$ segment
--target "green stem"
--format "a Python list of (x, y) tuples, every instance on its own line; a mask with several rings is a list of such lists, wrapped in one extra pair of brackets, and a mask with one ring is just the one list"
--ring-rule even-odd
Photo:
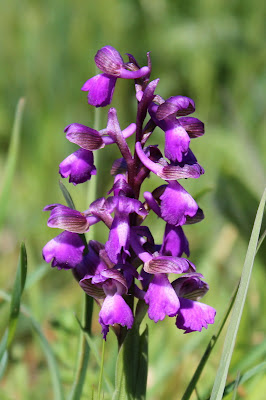
[(101, 393), (103, 377), (104, 360), (105, 344), (105, 340), (103, 340), (102, 343), (102, 349), (101, 364), (99, 380), (98, 387), (98, 400), (102, 399), (101, 398)]
[(78, 400), (81, 398), (83, 387), (85, 381), (90, 352), (90, 348), (88, 344), (85, 336), (84, 331), (90, 335), (91, 333), (91, 325), (93, 306), (93, 299), (85, 294), (83, 324), (84, 322), (83, 331), (81, 329), (79, 346), (77, 367), (73, 384), (71, 392), (68, 400)]

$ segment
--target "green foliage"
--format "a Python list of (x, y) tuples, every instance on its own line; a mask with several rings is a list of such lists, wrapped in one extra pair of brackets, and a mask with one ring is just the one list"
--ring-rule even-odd
[[(82, 84), (95, 73), (93, 58), (98, 48), (106, 44), (114, 45), (122, 54), (128, 52), (134, 54), (141, 65), (146, 63), (145, 51), (151, 51), (154, 79), (160, 77), (158, 92), (166, 98), (178, 94), (190, 96), (196, 101), (196, 116), (206, 123), (206, 135), (200, 139), (192, 139), (192, 149), (206, 172), (199, 180), (181, 183), (194, 195), (199, 194), (198, 200), (206, 219), (198, 225), (185, 227), (191, 250), (191, 258), (211, 286), (205, 301), (217, 309), (217, 322), (221, 320), (233, 290), (239, 280), (257, 206), (264, 188), (265, 110), (265, 83), (264, 2), (209, 0), (186, 2), (179, 0), (120, 0), (78, 1), (49, 1), (12, 0), (0, 4), (0, 34), (5, 40), (1, 43), (0, 108), (0, 189), (1, 197), (0, 268), (0, 332), (3, 355), (0, 370), (4, 375), (0, 383), (1, 398), (28, 400), (55, 398), (71, 393), (80, 332), (74, 313), (81, 315), (82, 293), (70, 272), (53, 270), (42, 262), (41, 250), (45, 243), (60, 232), (46, 228), (47, 215), (40, 210), (48, 203), (66, 203), (58, 187), (58, 164), (77, 147), (65, 140), (63, 128), (73, 122), (94, 126), (94, 109), (86, 104), (86, 94), (79, 91)], [(155, 324), (145, 320), (149, 328), (149, 366), (147, 400), (181, 399), (217, 326), (209, 327), (207, 331), (185, 335), (177, 331), (172, 318)], [(245, 400), (263, 400), (265, 380), (259, 372), (245, 381), (241, 378), (262, 363), (266, 351), (263, 343), (265, 295), (263, 255), (265, 251), (265, 241), (258, 251), (229, 372), (229, 384), (236, 379), (239, 370), (239, 398), (245, 390)], [(11, 297), (3, 294), (12, 293), (19, 245), (26, 239), (29, 271), (23, 297), (27, 309), (23, 308), (7, 356), (5, 331), (9, 323)], [(96, 310), (92, 318), (91, 337), (85, 336), (91, 352), (83, 388), (82, 399), (96, 398), (100, 369), (101, 335)], [(105, 400), (112, 399), (117, 349), (115, 336), (110, 331), (105, 348), (102, 390)], [(113, 106), (117, 108), (122, 129), (133, 120), (136, 107), (134, 100), (128, 103), (129, 96), (134, 94), (128, 81), (117, 83)], [(221, 334), (197, 383), (199, 398), (207, 398), (212, 388), (222, 348), (223, 334)], [(108, 167), (116, 155), (115, 150), (103, 149), (99, 151), (101, 167), (97, 189), (102, 197), (112, 185)], [(92, 184), (77, 187), (64, 183), (78, 210), (86, 210), (91, 199)], [(20, 116), (13, 125), (15, 107), (20, 97), (25, 97), (27, 105), (21, 126), (22, 105), (20, 101)], [(155, 217), (151, 217), (157, 243), (162, 240), (162, 223)], [(95, 240), (105, 240), (107, 233), (103, 225), (95, 228)], [(102, 109), (98, 125), (99, 129), (106, 127), (106, 110)], [(154, 132), (154, 143), (163, 143), (162, 131)], [(153, 188), (160, 181), (152, 176), (145, 190)], [(9, 151), (17, 137), (11, 157)], [(39, 348), (37, 336), (44, 351)], [(197, 399), (193, 391), (191, 399)]]
[(141, 335), (139, 331), (139, 324), (135, 323), (132, 329), (127, 334), (118, 354), (116, 372), (116, 380), (115, 391), (112, 400), (144, 400), (146, 397), (146, 390), (148, 366), (148, 326)]
[(226, 380), (230, 363), (234, 348), (240, 322), (246, 298), (250, 280), (258, 242), (266, 199), (266, 190), (265, 188), (257, 213), (252, 232), (244, 264), (238, 291), (236, 296), (236, 300), (232, 310), (232, 314), (225, 339), (223, 351), (212, 391), (211, 400), (218, 400), (222, 399)]

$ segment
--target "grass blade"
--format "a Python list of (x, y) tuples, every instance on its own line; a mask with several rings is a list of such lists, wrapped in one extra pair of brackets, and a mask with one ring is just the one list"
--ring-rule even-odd
[(212, 336), (201, 359), (197, 368), (184, 394), (182, 398), (182, 400), (188, 400), (190, 397), (193, 391), (196, 387), (198, 381), (210, 355), (219, 337), (226, 322), (228, 318), (232, 308), (235, 301), (236, 296), (238, 288), (238, 286), (237, 286), (234, 292), (228, 307), (222, 320), (218, 328), (217, 333)]
[(0, 228), (2, 224), (5, 216), (6, 209), (8, 204), (8, 201), (11, 185), (15, 170), (17, 158), (18, 158), (18, 153), (20, 136), (21, 128), (22, 117), (25, 103), (25, 98), (20, 98), (17, 105), (15, 116), (8, 153), (6, 162), (6, 166), (4, 174), (3, 183), (1, 192), (0, 197)]
[(211, 400), (218, 400), (222, 399), (229, 367), (235, 343), (238, 329), (240, 322), (248, 288), (256, 251), (263, 215), (266, 196), (266, 190), (265, 188), (262, 198), (260, 202), (252, 231), (248, 248), (242, 274), (238, 291), (232, 313), (225, 339), (223, 351), (219, 367), (216, 376), (211, 396)]
[(9, 346), (13, 339), (15, 332), (19, 315), (20, 309), (20, 304), (21, 298), (25, 284), (27, 272), (27, 258), (26, 249), (24, 243), (21, 243), (20, 254), (15, 280), (12, 292), (11, 304), (10, 309), (10, 314), (8, 328), (8, 333), (7, 346)]
[(76, 369), (75, 376), (70, 394), (68, 398), (70, 400), (79, 400), (81, 397), (86, 376), (87, 369), (90, 352), (90, 348), (85, 337), (84, 332), (86, 332), (89, 336), (91, 333), (91, 325), (93, 309), (93, 298), (85, 294), (84, 309), (84, 327), (81, 327), (80, 339), (80, 343), (79, 347), (77, 364)]
[(65, 186), (62, 181), (59, 181), (59, 185), (63, 195), (69, 208), (75, 209), (75, 206), (71, 196), (69, 192)]
[[(63, 392), (59, 372), (53, 351), (49, 343), (44, 335), (40, 326), (38, 322), (34, 318), (31, 314), (29, 310), (23, 305), (20, 306), (21, 312), (30, 322), (34, 331), (39, 339), (45, 355), (49, 368), (53, 385), (54, 397), (55, 400), (64, 400)], [(6, 301), (11, 302), (12, 300), (11, 296), (0, 289), (0, 296)]]
[[(238, 387), (241, 383), (242, 384), (254, 376), (260, 373), (266, 372), (266, 362), (263, 362), (259, 364), (246, 372), (244, 374), (240, 375), (238, 380), (237, 381)], [(234, 382), (229, 383), (225, 388), (223, 397), (227, 396), (227, 395), (233, 391), (236, 385), (236, 381), (232, 381)]]

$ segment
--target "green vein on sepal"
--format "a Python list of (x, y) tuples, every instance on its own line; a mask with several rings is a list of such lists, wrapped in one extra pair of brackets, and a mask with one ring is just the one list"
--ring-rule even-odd
[(240, 322), (248, 288), (257, 247), (262, 220), (266, 196), (266, 189), (265, 189), (258, 208), (248, 247), (238, 290), (231, 317), (224, 342), (224, 346), (220, 362), (216, 376), (211, 396), (211, 400), (218, 400), (222, 399), (229, 367), (235, 343), (238, 329)]
[(25, 98), (20, 98), (17, 105), (15, 115), (8, 152), (7, 158), (5, 164), (6, 165), (2, 182), (2, 189), (0, 195), (0, 228), (4, 219), (9, 197), (12, 181), (15, 172), (16, 164), (19, 152), (19, 145), (22, 119), (25, 102)]

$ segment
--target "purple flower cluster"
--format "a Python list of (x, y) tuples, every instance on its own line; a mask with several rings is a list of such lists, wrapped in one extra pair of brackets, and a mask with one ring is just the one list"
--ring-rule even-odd
[[(99, 322), (105, 339), (110, 326), (132, 327), (140, 307), (134, 307), (134, 300), (147, 308), (149, 318), (157, 322), (167, 316), (175, 318), (176, 326), (187, 333), (201, 330), (214, 322), (215, 312), (213, 308), (198, 301), (208, 290), (208, 286), (192, 262), (181, 256), (185, 253), (189, 258), (189, 244), (182, 226), (199, 222), (205, 217), (194, 199), (179, 183), (179, 179), (200, 177), (204, 172), (190, 148), (190, 140), (204, 134), (204, 124), (196, 118), (187, 116), (195, 111), (195, 105), (192, 99), (182, 96), (174, 96), (165, 100), (155, 92), (159, 79), (150, 81), (151, 65), (149, 53), (147, 65), (141, 68), (133, 56), (128, 54), (129, 62), (125, 63), (117, 50), (110, 46), (105, 46), (96, 53), (95, 63), (102, 73), (91, 78), (83, 85), (82, 90), (88, 91), (88, 103), (97, 107), (102, 107), (111, 103), (117, 78), (134, 80), (138, 105), (137, 110), (136, 122), (121, 130), (115, 109), (110, 107), (106, 129), (98, 131), (77, 123), (70, 124), (65, 129), (67, 139), (81, 147), (67, 158), (58, 166), (61, 176), (76, 185), (90, 180), (92, 175), (96, 175), (93, 153), (108, 145), (117, 145), (121, 153), (121, 158), (114, 161), (111, 172), (115, 182), (105, 197), (96, 199), (85, 212), (80, 212), (60, 204), (53, 204), (45, 207), (44, 211), (51, 211), (47, 226), (63, 229), (63, 232), (46, 244), (42, 251), (45, 261), (60, 269), (72, 269), (81, 288), (90, 296), (94, 298), (100, 307)], [(165, 221), (165, 229), (161, 245), (155, 244), (150, 228), (144, 225), (144, 221), (150, 212), (155, 212), (159, 218)], [(103, 222), (109, 230), (109, 236), (105, 245), (92, 239), (86, 244), (83, 234), (99, 221)], [(163, 180), (162, 184), (151, 192), (144, 192), (142, 201), (139, 197), (142, 183), (152, 172)], [(156, 127), (161, 129), (165, 136), (164, 157), (157, 145), (145, 145)], [(126, 139), (134, 133), (136, 138), (134, 152), (129, 149)], [(176, 274), (177, 278), (170, 282), (169, 278)]]

